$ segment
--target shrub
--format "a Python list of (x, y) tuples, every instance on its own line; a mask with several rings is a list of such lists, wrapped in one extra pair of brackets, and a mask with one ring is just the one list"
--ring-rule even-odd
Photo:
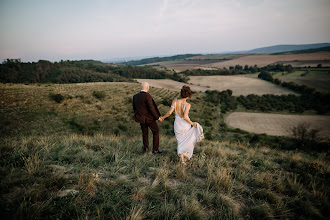
[(70, 125), (71, 129), (72, 129), (79, 133), (85, 133), (87, 129), (84, 125), (82, 125), (78, 122), (77, 122), (76, 118), (71, 118), (67, 123)]
[(249, 141), (250, 144), (254, 144), (260, 141), (260, 136), (256, 134), (254, 135), (253, 135), (251, 139)]
[(58, 103), (60, 103), (66, 98), (61, 94), (54, 94), (52, 93), (48, 96), (50, 96), (50, 98)]
[(290, 128), (289, 131), (288, 130), (290, 136), (293, 137), (296, 143), (299, 147), (305, 147), (318, 140), (318, 136), (319, 130), (315, 129), (312, 129), (310, 124), (304, 123), (299, 123), (298, 125)]
[(93, 91), (93, 96), (98, 99), (104, 99), (106, 95), (104, 91)]
[(161, 103), (165, 106), (171, 106), (172, 102), (170, 99), (166, 98), (164, 98)]
[(268, 81), (273, 82), (274, 80), (272, 76), (269, 72), (265, 71), (262, 71), (258, 76), (258, 78)]
[(123, 131), (127, 131), (128, 129), (126, 125), (120, 124), (119, 123), (118, 128)]
[(118, 136), (120, 132), (120, 130), (119, 129), (115, 129), (114, 132), (115, 135)]

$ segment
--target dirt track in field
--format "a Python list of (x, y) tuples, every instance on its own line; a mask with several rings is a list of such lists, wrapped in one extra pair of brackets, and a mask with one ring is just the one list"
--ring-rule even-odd
[(250, 132), (257, 133), (265, 133), (270, 135), (281, 136), (287, 136), (289, 128), (296, 126), (300, 123), (303, 122), (311, 125), (312, 128), (320, 130), (320, 136), (329, 140), (330, 136), (330, 116), (310, 115), (287, 115), (279, 114), (257, 113), (235, 112), (228, 115), (225, 119), (225, 121), (230, 127), (237, 128)]

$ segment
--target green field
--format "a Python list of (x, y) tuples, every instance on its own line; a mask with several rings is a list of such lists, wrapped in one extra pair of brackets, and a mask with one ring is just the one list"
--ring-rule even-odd
[[(263, 144), (244, 142), (240, 134), (250, 138), (254, 135), (237, 130), (237, 133), (228, 133), (230, 129), (221, 124), (223, 118), (218, 106), (204, 100), (205, 93), (196, 93), (190, 101), (192, 105), (190, 118), (202, 124), (207, 139), (197, 145), (193, 156), (186, 166), (180, 165), (176, 150), (176, 140), (173, 133), (173, 115), (163, 123), (159, 123), (161, 132), (160, 145), (165, 153), (158, 155), (146, 154), (142, 153), (142, 143), (139, 124), (132, 122), (132, 95), (140, 90), (138, 83), (82, 83), (78, 84), (0, 84), (1, 133), (0, 146), (1, 198), (0, 211), (4, 219), (246, 219), (327, 219), (329, 215), (329, 176), (330, 172), (329, 154), (325, 152), (275, 149)], [(169, 109), (168, 104), (178, 93), (167, 89), (151, 88), (150, 92), (163, 114)], [(277, 138), (275, 142), (282, 142), (282, 138)]]

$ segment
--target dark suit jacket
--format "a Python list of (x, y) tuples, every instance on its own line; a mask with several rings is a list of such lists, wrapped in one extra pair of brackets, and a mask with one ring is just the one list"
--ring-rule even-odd
[(158, 119), (161, 115), (156, 105), (156, 104), (149, 93), (140, 91), (141, 92), (133, 96), (133, 104), (134, 114), (133, 118), (136, 122), (143, 123), (150, 123), (153, 121), (158, 120)]

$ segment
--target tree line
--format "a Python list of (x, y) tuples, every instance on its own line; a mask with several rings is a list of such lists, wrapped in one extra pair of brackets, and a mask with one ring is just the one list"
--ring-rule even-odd
[[(297, 112), (303, 112), (306, 110), (314, 110), (318, 112), (318, 114), (325, 114), (330, 112), (330, 92), (320, 92), (313, 88), (309, 87), (305, 85), (300, 85), (294, 82), (286, 82), (279, 79), (274, 79), (271, 74), (267, 71), (262, 71), (257, 77), (275, 84), (289, 89), (297, 92), (301, 94), (300, 96), (296, 96), (293, 99), (293, 95), (281, 96), (281, 98), (268, 97), (268, 95), (259, 96), (258, 98), (253, 97), (247, 98), (240, 97), (239, 99), (243, 106), (249, 109), (260, 110), (267, 109), (267, 111), (274, 110), (287, 110)], [(282, 106), (278, 105), (280, 98), (283, 102)]]
[(72, 83), (95, 82), (111, 82), (120, 81), (122, 82), (131, 81), (135, 78), (162, 79), (169, 78), (178, 81), (185, 82), (187, 81), (187, 77), (181, 74), (169, 72), (170, 71), (160, 70), (150, 67), (143, 67), (119, 65), (113, 65), (91, 60), (73, 61), (68, 61), (52, 62), (44, 60), (40, 60), (37, 62), (29, 62), (25, 63), (15, 59), (6, 59), (0, 66), (0, 82), (5, 83)]
[(251, 66), (245, 65), (244, 67), (240, 65), (231, 66), (227, 69), (228, 68), (210, 70), (202, 69), (195, 69), (182, 71), (181, 73), (187, 76), (202, 76), (223, 75), (235, 75), (253, 73), (259, 72), (268, 71), (276, 72), (285, 71), (290, 73), (294, 71), (294, 68), (290, 65), (277, 64), (273, 65), (268, 65), (264, 67), (258, 67), (257, 65)]

